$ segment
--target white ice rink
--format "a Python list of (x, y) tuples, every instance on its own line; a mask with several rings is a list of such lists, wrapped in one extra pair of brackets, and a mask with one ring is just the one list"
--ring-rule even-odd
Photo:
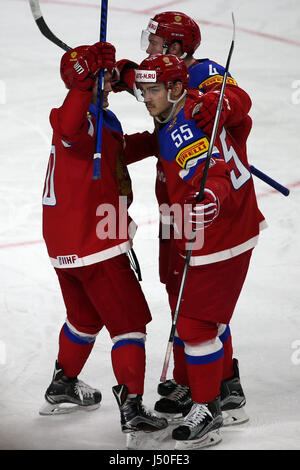
[[(231, 39), (231, 11), (235, 14), (237, 30), (235, 48), (231, 64), (231, 73), (252, 98), (253, 130), (249, 139), (249, 162), (291, 189), (290, 197), (283, 196), (262, 182), (255, 180), (259, 204), (270, 226), (262, 234), (232, 322), (235, 356), (239, 358), (242, 381), (247, 398), (247, 411), (251, 420), (246, 424), (223, 431), (223, 441), (214, 450), (261, 449), (300, 450), (300, 153), (299, 149), (300, 109), (300, 0), (213, 0), (207, 1), (109, 0), (107, 40), (115, 44), (118, 59), (126, 57), (140, 62), (145, 56), (139, 45), (141, 29), (146, 27), (149, 17), (160, 11), (175, 10), (185, 12), (197, 20), (202, 32), (202, 42), (196, 57), (208, 57), (225, 65)], [(115, 384), (110, 361), (111, 342), (106, 332), (101, 333), (80, 378), (101, 389), (103, 396), (101, 409), (90, 413), (81, 412), (63, 416), (40, 417), (38, 411), (51, 378), (58, 345), (58, 335), (65, 318), (65, 311), (55, 273), (48, 259), (41, 232), (41, 196), (50, 147), (51, 133), (48, 117), (51, 108), (60, 105), (65, 95), (65, 89), (59, 75), (59, 62), (63, 51), (42, 36), (33, 20), (27, 0), (1, 0), (0, 33), (0, 321), (0, 450), (92, 449), (125, 449), (125, 439), (120, 430), (118, 409), (110, 388)], [(134, 245), (143, 271), (142, 285), (153, 315), (146, 345), (148, 355), (144, 402), (149, 408), (153, 407), (171, 324), (166, 294), (158, 279), (157, 246), (157, 208), (154, 194), (155, 160), (151, 158), (130, 167), (135, 200), (130, 213), (140, 225)], [(100, 0), (40, 0), (45, 20), (56, 35), (72, 47), (96, 42), (99, 37)], [(143, 106), (124, 93), (110, 96), (111, 109), (119, 116), (126, 134), (152, 128), (152, 121)], [(170, 440), (162, 443), (157, 449), (173, 449)]]

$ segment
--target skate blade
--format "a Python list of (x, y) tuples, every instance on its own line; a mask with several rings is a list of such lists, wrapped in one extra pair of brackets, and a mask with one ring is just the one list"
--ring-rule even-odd
[(149, 432), (139, 431), (135, 431), (131, 432), (126, 435), (127, 440), (126, 443), (126, 449), (131, 450), (155, 450), (159, 449), (160, 444), (166, 439), (170, 437), (170, 431), (167, 427), (163, 429), (158, 431)]
[(223, 411), (222, 410), (223, 424), (224, 427), (228, 426), (237, 425), (248, 422), (249, 418), (246, 413), (243, 407), (238, 409)]
[(162, 417), (166, 419), (170, 425), (174, 424), (179, 425), (178, 423), (180, 423), (184, 418), (185, 417), (181, 414), (183, 413), (168, 413), (156, 412), (158, 416)]
[(100, 407), (100, 403), (88, 406), (84, 406), (71, 403), (49, 404), (51, 403), (46, 402), (44, 406), (43, 405), (39, 411), (40, 416), (45, 416), (56, 415), (69, 414), (78, 411), (92, 411), (99, 408)]
[(175, 450), (196, 450), (208, 447), (213, 446), (219, 443), (222, 439), (221, 435), (219, 430), (215, 430), (210, 432), (205, 436), (199, 439), (190, 440), (182, 441), (176, 441), (175, 448)]

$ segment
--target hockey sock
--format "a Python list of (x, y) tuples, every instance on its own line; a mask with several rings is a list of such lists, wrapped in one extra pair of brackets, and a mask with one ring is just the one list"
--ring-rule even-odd
[(65, 375), (68, 377), (77, 377), (80, 373), (86, 362), (90, 354), (95, 342), (96, 335), (81, 334), (65, 322), (60, 332), (59, 339), (59, 346), (58, 361), (60, 365), (64, 370)]
[(225, 380), (233, 376), (234, 372), (233, 365), (233, 355), (232, 338), (230, 329), (229, 325), (220, 324), (218, 330), (218, 334), (219, 338), (223, 344), (224, 355), (223, 362), (223, 369), (222, 380)]
[(125, 334), (113, 338), (114, 345), (111, 352), (112, 364), (113, 370), (117, 381), (119, 385), (124, 384), (127, 386), (129, 394), (138, 394), (143, 395), (144, 389), (145, 363), (145, 335), (138, 332), (136, 333)]
[(199, 403), (206, 403), (211, 401), (219, 395), (220, 391), (220, 384), (222, 379), (223, 363), (223, 347), (221, 342), (218, 337), (217, 338), (198, 344), (185, 344), (185, 348), (187, 368), (192, 398), (193, 401)]
[(175, 335), (174, 339), (173, 348), (174, 367), (173, 372), (173, 377), (176, 383), (182, 385), (189, 385), (186, 363), (186, 361), (184, 348), (184, 344), (179, 337)]

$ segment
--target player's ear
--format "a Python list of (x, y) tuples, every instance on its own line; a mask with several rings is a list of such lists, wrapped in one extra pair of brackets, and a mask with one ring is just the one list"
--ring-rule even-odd
[(176, 56), (180, 57), (182, 54), (182, 48), (180, 43), (178, 42), (173, 42), (170, 46), (168, 52), (170, 54), (176, 55)]
[(176, 81), (173, 85), (171, 93), (171, 98), (174, 100), (176, 100), (182, 95), (183, 91), (183, 86), (181, 81)]

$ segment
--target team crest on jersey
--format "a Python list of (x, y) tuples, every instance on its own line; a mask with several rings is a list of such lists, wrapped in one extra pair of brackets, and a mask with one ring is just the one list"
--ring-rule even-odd
[(191, 144), (183, 149), (180, 150), (177, 155), (176, 158), (177, 163), (183, 168), (186, 168), (188, 162), (193, 159), (201, 155), (207, 151), (209, 147), (209, 142), (207, 138), (203, 136), (203, 138)]

